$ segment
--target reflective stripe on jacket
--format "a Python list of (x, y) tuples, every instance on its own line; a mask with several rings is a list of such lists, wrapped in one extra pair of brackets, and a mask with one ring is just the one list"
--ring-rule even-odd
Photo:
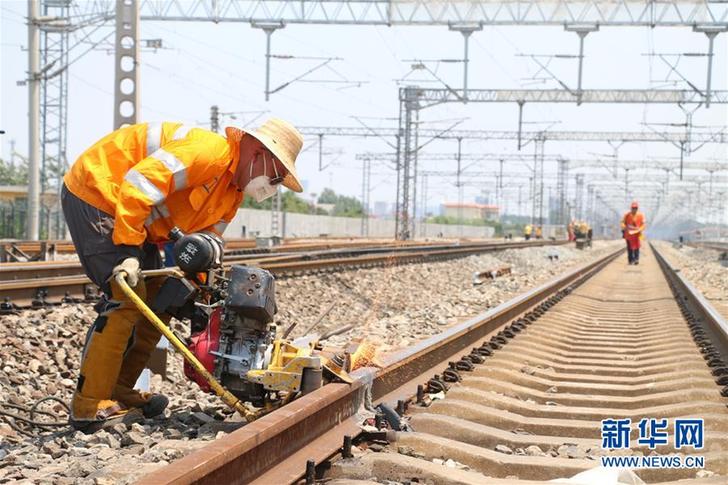
[(114, 216), (115, 222), (113, 240), (116, 245), (139, 245), (146, 241), (158, 242), (167, 240), (169, 231), (176, 225), (185, 233), (206, 230), (222, 234), (227, 223), (235, 216), (244, 194), (231, 183), (239, 158), (239, 142), (243, 135), (239, 130), (227, 128), (228, 139), (210, 131), (173, 122), (133, 124), (115, 131), (100, 140), (79, 157), (64, 178), (64, 183), (71, 192), (84, 201)]

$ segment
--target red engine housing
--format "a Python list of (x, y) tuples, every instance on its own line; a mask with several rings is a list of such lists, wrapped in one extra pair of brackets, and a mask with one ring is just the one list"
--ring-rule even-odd
[[(209, 372), (213, 373), (216, 356), (211, 353), (217, 351), (219, 347), (219, 330), (222, 308), (216, 308), (211, 315), (206, 329), (198, 333), (192, 334), (188, 348)], [(197, 383), (203, 391), (210, 392), (210, 387), (207, 381), (195, 371), (193, 367), (186, 361), (184, 363), (184, 372), (187, 378)]]

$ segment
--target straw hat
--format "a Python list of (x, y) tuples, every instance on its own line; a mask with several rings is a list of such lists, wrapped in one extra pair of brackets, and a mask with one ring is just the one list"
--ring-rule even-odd
[(288, 172), (282, 183), (286, 187), (295, 192), (302, 192), (303, 190), (295, 168), (295, 161), (303, 146), (303, 138), (299, 131), (291, 124), (281, 119), (275, 118), (271, 118), (264, 123), (261, 127), (253, 131), (242, 130), (252, 136), (262, 143), (286, 168)]

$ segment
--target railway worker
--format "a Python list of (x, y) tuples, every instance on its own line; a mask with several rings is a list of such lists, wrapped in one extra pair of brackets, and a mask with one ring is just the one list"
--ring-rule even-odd
[(537, 226), (535, 229), (535, 238), (538, 239), (542, 239), (543, 235), (541, 226)]
[(639, 251), (642, 239), (644, 239), (644, 232), (646, 224), (645, 217), (639, 210), (639, 206), (637, 201), (633, 201), (629, 212), (625, 213), (621, 221), (621, 227), (623, 236), (626, 241), (628, 252), (628, 264), (639, 265)]
[(526, 224), (526, 225), (524, 228), (524, 238), (526, 241), (530, 240), (532, 232), (532, 225), (530, 224)]
[(130, 285), (140, 297), (151, 303), (164, 278), (152, 278), (145, 283), (140, 270), (162, 268), (158, 244), (165, 242), (171, 229), (176, 226), (185, 233), (207, 231), (222, 235), (227, 224), (235, 215), (245, 194), (260, 202), (274, 195), (280, 184), (296, 192), (302, 191), (294, 165), (303, 143), (302, 136), (291, 124), (279, 119), (270, 119), (257, 130), (249, 131), (228, 127), (225, 136), (206, 130), (174, 122), (134, 124), (114, 131), (97, 142), (81, 155), (65, 176), (61, 197), (63, 210), (75, 248), (85, 272), (103, 291), (104, 296), (96, 306), (98, 314), (86, 337), (77, 387), (72, 400), (70, 422), (74, 428), (92, 432), (111, 420), (118, 421), (131, 411), (149, 417), (160, 414), (168, 403), (166, 396), (139, 392), (133, 388), (161, 335), (123, 294), (113, 280), (116, 273), (125, 272)]

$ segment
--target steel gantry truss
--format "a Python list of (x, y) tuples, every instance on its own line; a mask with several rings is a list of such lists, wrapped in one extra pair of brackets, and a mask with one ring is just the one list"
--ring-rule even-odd
[[(461, 153), (459, 158), (463, 161), (491, 161), (493, 162), (502, 160), (510, 162), (533, 162), (533, 156), (522, 153)], [(439, 153), (423, 152), (418, 154), (419, 160), (436, 161), (456, 161), (458, 157), (457, 152), (447, 153), (449, 152)], [(379, 153), (365, 152), (356, 155), (356, 160), (362, 160), (385, 161), (396, 162), (397, 153)], [(549, 161), (556, 161), (566, 158), (560, 155), (550, 155), (544, 155), (544, 160)]]
[[(508, 90), (479, 95), (493, 96), (501, 98), (518, 97), (521, 107), (526, 102), (545, 101), (531, 97), (547, 97), (558, 103), (565, 92), (580, 105), (585, 97), (593, 98), (588, 102), (623, 102), (606, 100), (600, 101), (600, 92), (581, 90), (584, 38), (588, 33), (597, 31), (602, 27), (691, 27), (697, 32), (705, 33), (709, 41), (707, 86), (704, 95), (707, 107), (713, 97), (710, 88), (714, 39), (720, 33), (728, 30), (728, 5), (707, 0), (674, 0), (618, 1), (608, 0), (552, 1), (438, 0), (190, 0), (137, 0), (140, 20), (173, 21), (241, 22), (260, 29), (266, 34), (266, 81), (265, 96), (268, 101), (270, 93), (271, 35), (290, 24), (413, 26), (444, 26), (463, 35), (464, 42), (463, 75), (463, 94), (468, 98), (468, 43), (471, 35), (485, 26), (558, 26), (578, 34), (580, 40), (578, 82), (576, 90), (545, 90), (541, 93), (512, 93)], [(88, 3), (90, 12), (111, 18), (114, 4), (109, 0), (96, 0)], [(651, 93), (634, 91), (615, 96), (640, 96), (649, 99)], [(667, 101), (644, 101), (649, 102), (679, 102), (678, 98)]]
[[(655, 171), (651, 172), (645, 171), (637, 175), (642, 178), (630, 183), (631, 188), (647, 185), (665, 187), (681, 187), (698, 184), (706, 185), (706, 192), (710, 191), (709, 185), (711, 181), (710, 176), (700, 175), (686, 175), (682, 181), (673, 181), (671, 186), (666, 180), (659, 179), (659, 172)], [(600, 186), (605, 185), (620, 187), (623, 192), (624, 180), (615, 178), (609, 174), (575, 173), (574, 180), (579, 174), (585, 178), (585, 183), (598, 182)], [(497, 171), (488, 172), (482, 171), (468, 171), (461, 173), (461, 177), (466, 177), (477, 184), (487, 181), (494, 181), (498, 179), (499, 175)], [(424, 170), (419, 173), (430, 177), (434, 176), (441, 177), (457, 177), (457, 171)], [(504, 179), (512, 181), (532, 178), (532, 172), (517, 172), (504, 175)], [(714, 176), (712, 180), (713, 187), (728, 184), (728, 176)], [(558, 183), (558, 174), (544, 174), (544, 180)]]
[[(59, 191), (62, 174), (67, 167), (68, 66), (78, 59), (69, 60), (70, 51), (89, 39), (90, 33), (85, 28), (109, 21), (108, 10), (111, 5), (105, 5), (104, 13), (98, 14), (93, 4), (79, 6), (72, 0), (28, 0), (28, 52), (29, 60), (26, 79), (18, 82), (29, 87), (29, 142), (28, 153), (30, 177), (28, 195), (27, 239), (37, 239), (42, 233), (47, 237), (63, 237), (61, 219), (56, 219), (54, 229), (51, 218), (51, 208), (41, 206), (40, 192)], [(70, 35), (74, 33), (74, 41), (70, 41)], [(41, 219), (44, 208), (46, 217)]]
[[(706, 171), (710, 173), (728, 171), (728, 164), (715, 161), (687, 161), (684, 165), (677, 160), (656, 158), (652, 160), (606, 159), (574, 159), (562, 155), (546, 154), (536, 156), (539, 152), (537, 147), (535, 154), (515, 153), (464, 153), (460, 152), (442, 153), (424, 152), (417, 155), (418, 162), (425, 161), (449, 161), (458, 165), (458, 170), (434, 170), (418, 171), (421, 177), (442, 177), (457, 176), (458, 202), (461, 198), (462, 179), (487, 176), (495, 179), (498, 186), (502, 185), (504, 176), (494, 172), (464, 170), (459, 162), (499, 162), (502, 168), (504, 162), (511, 163), (526, 164), (530, 172), (521, 176), (529, 178), (529, 190), (531, 194), (531, 222), (538, 223), (543, 217), (543, 199), (541, 185), (542, 176), (541, 177), (542, 162), (557, 162), (557, 181), (556, 190), (558, 205), (556, 224), (564, 224), (569, 216), (570, 208), (567, 204), (569, 188), (569, 170), (592, 169), (606, 169), (608, 173), (577, 174), (576, 178), (585, 176), (602, 180), (616, 180), (622, 175), (620, 170), (624, 170), (625, 201), (629, 196), (629, 174), (631, 170), (634, 176), (638, 172), (664, 175), (667, 182), (672, 172), (681, 178), (690, 178), (697, 171)], [(397, 157), (396, 153), (380, 153), (366, 152), (355, 155), (357, 160), (390, 162), (395, 170)], [(591, 212), (578, 201), (570, 206), (582, 217)], [(423, 208), (427, 200), (423, 199), (418, 205)], [(578, 182), (576, 186), (577, 192), (581, 186)], [(587, 197), (587, 203), (593, 199)], [(424, 180), (420, 185), (425, 186)]]
[[(728, 130), (718, 130), (714, 132), (702, 131), (686, 133), (680, 132), (634, 131), (580, 131), (558, 130), (525, 131), (493, 130), (461, 130), (455, 129), (447, 130), (427, 129), (421, 128), (417, 131), (424, 138), (476, 140), (515, 140), (519, 138), (530, 141), (541, 138), (550, 141), (609, 142), (664, 142), (677, 143), (691, 141), (697, 143), (728, 143)], [(371, 128), (365, 127), (337, 127), (315, 126), (302, 126), (298, 129), (303, 135), (312, 136), (376, 137), (394, 138), (399, 134), (398, 129), (394, 127)]]
[[(275, 0), (142, 0), (141, 5), (142, 19), (189, 20), (220, 22), (237, 22), (272, 21), (294, 24), (341, 24), (394, 26), (399, 25), (437, 25), (448, 26), (454, 24), (560, 26), (567, 24), (597, 24), (604, 27), (638, 26), (651, 28), (692, 25), (720, 26), (728, 22), (728, 6), (723, 2), (692, 0), (661, 0), (657, 1), (609, 0), (552, 1), (534, 0), (505, 1), (487, 0), (302, 0), (295, 1)], [(101, 9), (110, 1), (96, 2)]]
[[(465, 92), (460, 90), (436, 88), (412, 88), (417, 92), (413, 95), (426, 107), (442, 103), (455, 102), (472, 102), (549, 103), (606, 103), (615, 104), (628, 103), (697, 104), (706, 102), (704, 93), (693, 90), (617, 89), (581, 90), (580, 95), (575, 91), (559, 89), (469, 89)], [(728, 103), (728, 91), (712, 91), (712, 103)]]
[[(262, 29), (267, 35), (267, 79), (270, 59), (270, 35), (276, 30), (291, 24), (411, 26), (444, 26), (463, 35), (465, 47), (463, 91), (422, 89), (417, 95), (400, 96), (400, 107), (406, 111), (415, 110), (414, 116), (401, 116), (397, 134), (398, 162), (403, 168), (398, 185), (398, 207), (406, 209), (398, 225), (398, 235), (413, 234), (409, 225), (409, 203), (416, 186), (410, 163), (417, 157), (416, 141), (418, 133), (410, 133), (412, 118), (416, 119), (420, 108), (443, 102), (517, 102), (522, 107), (525, 102), (652, 103), (724, 103), (728, 97), (724, 92), (710, 93), (713, 39), (728, 28), (728, 3), (721, 1), (699, 0), (558, 0), (552, 1), (530, 0), (508, 1), (486, 0), (144, 0), (88, 0), (83, 3), (85, 18), (116, 22), (116, 26), (132, 26), (123, 33), (117, 32), (115, 70), (115, 121), (134, 122), (138, 113), (137, 74), (139, 39), (135, 19), (161, 21), (243, 22)], [(585, 35), (605, 27), (692, 27), (694, 31), (706, 34), (709, 41), (708, 80), (705, 92), (693, 91), (607, 90), (582, 90), (580, 81), (576, 90), (467, 90), (468, 40), (473, 32), (481, 30), (484, 26), (557, 26), (577, 33), (580, 38), (579, 73), (583, 58), (583, 43)], [(37, 27), (39, 12), (31, 8), (29, 24), (30, 38)], [(30, 80), (39, 79), (39, 64), (30, 55)], [(30, 207), (38, 207), (38, 186), (30, 188)], [(133, 69), (122, 73), (123, 56), (131, 57)], [(33, 101), (36, 83), (30, 81), (31, 112), (39, 105)], [(39, 156), (31, 141), (29, 152), (33, 167)], [(37, 226), (31, 213), (28, 234), (37, 234)], [(125, 91), (121, 83), (135, 80), (131, 93)], [(39, 123), (31, 116), (30, 134), (36, 133)], [(67, 0), (47, 0), (48, 4), (65, 4)], [(534, 142), (543, 144), (545, 137), (533, 137)], [(37, 45), (29, 41), (31, 51)], [(66, 127), (62, 127), (64, 141)]]
[(568, 182), (569, 162), (566, 160), (559, 160), (557, 167), (557, 191), (559, 204), (557, 224), (565, 224), (568, 216), (567, 213), (567, 199), (566, 195), (568, 192)]
[[(556, 175), (552, 173), (535, 177), (539, 165), (528, 166), (528, 171), (522, 171), (503, 173), (501, 169), (494, 169), (490, 171), (455, 168), (457, 154), (447, 153), (421, 153), (418, 160), (452, 161), (452, 168), (437, 170), (420, 170), (418, 174), (424, 179), (428, 177), (455, 177), (455, 186), (482, 186), (490, 184), (502, 185), (504, 178), (511, 181), (528, 179), (531, 220), (535, 223), (541, 223), (543, 201), (539, 197), (539, 187), (534, 187), (535, 182), (549, 181), (549, 186), (556, 179), (556, 194), (549, 205), (551, 214), (550, 223), (565, 224), (570, 217), (594, 219), (594, 200), (595, 188), (592, 184), (599, 182), (596, 187), (604, 193), (610, 187), (619, 194), (619, 204), (626, 206), (637, 188), (643, 192), (645, 188), (657, 190), (666, 197), (671, 188), (703, 187), (709, 207), (717, 206), (713, 194), (720, 193), (715, 188), (718, 184), (728, 181), (727, 177), (716, 177), (716, 173), (728, 172), (728, 165), (715, 162), (692, 162), (687, 167), (691, 173), (686, 173), (682, 180), (670, 180), (671, 173), (678, 173), (674, 160), (665, 162), (654, 161), (618, 160), (619, 168), (624, 170), (624, 174), (614, 172), (600, 160), (570, 160), (560, 155), (545, 155), (543, 159), (557, 162)], [(522, 164), (529, 162), (529, 157), (523, 154), (484, 154), (460, 153), (460, 160), (475, 160), (498, 161), (501, 165), (505, 161)], [(579, 171), (586, 168), (605, 168), (610, 172), (584, 172), (573, 174), (576, 182), (573, 198), (569, 197), (569, 170)], [(357, 155), (357, 159), (370, 160), (393, 160), (393, 154), (364, 153)], [(519, 187), (519, 193), (522, 185), (510, 183), (510, 188)], [(696, 173), (707, 171), (709, 175)]]
[[(588, 159), (572, 158), (564, 155), (544, 154), (543, 161), (568, 162), (568, 166), (563, 167), (566, 174), (570, 169), (593, 168), (602, 168), (608, 170), (616, 177), (616, 173), (611, 165), (616, 164), (619, 169), (656, 169), (676, 172), (680, 170), (679, 160), (654, 158), (641, 160), (633, 159), (624, 159), (600, 158)], [(463, 161), (490, 162), (526, 163), (533, 161), (534, 156), (522, 153), (461, 153), (459, 158)], [(699, 161), (695, 160), (684, 161), (683, 171), (698, 170), (719, 172), (728, 170), (728, 162), (723, 162), (712, 160)], [(365, 152), (355, 155), (356, 160), (384, 161), (396, 162), (396, 153), (383, 153)], [(456, 161), (458, 153), (441, 153), (425, 152), (418, 155), (418, 160), (435, 161)]]
[(584, 174), (576, 174), (576, 181), (575, 204), (575, 217), (580, 220), (583, 219), (584, 215), (583, 211), (584, 207), (583, 199), (584, 195)]
[[(540, 161), (558, 161), (560, 179), (557, 183), (557, 192), (559, 199), (558, 222), (565, 222), (568, 217), (567, 197), (569, 168), (603, 168), (611, 171), (613, 177), (618, 176), (616, 167), (624, 169), (643, 168), (668, 169), (682, 176), (684, 170), (727, 170), (728, 166), (715, 161), (651, 160), (628, 160), (615, 158), (595, 159), (568, 159), (564, 156), (546, 154), (539, 158), (523, 153), (424, 153), (418, 152), (417, 160), (438, 161), (478, 161), (534, 163), (534, 173), (540, 173)], [(524, 140), (539, 142), (537, 140), (590, 142), (599, 141), (624, 143), (629, 142), (667, 142), (677, 145), (684, 146), (692, 142), (701, 146), (708, 143), (727, 143), (726, 131), (681, 133), (672, 132), (595, 132), (561, 131), (532, 131), (526, 132), (487, 130), (439, 130), (418, 128), (420, 137), (427, 139), (458, 140), (514, 140), (522, 135)], [(300, 128), (303, 134), (318, 136), (321, 155), (323, 136), (374, 137), (396, 139), (400, 130), (394, 128), (335, 127), (308, 126)], [(532, 176), (529, 185), (531, 193), (537, 196), (538, 200), (532, 199), (532, 218), (535, 222), (542, 214), (541, 205), (543, 201), (539, 185), (535, 185), (536, 178)], [(356, 155), (356, 160), (384, 161), (393, 163), (396, 169), (397, 153), (386, 153), (364, 152)], [(435, 176), (436, 172), (428, 171), (425, 176)], [(424, 207), (424, 201), (418, 205)]]
[(41, 66), (48, 66), (48, 70), (41, 84), (41, 145), (41, 190), (45, 191), (49, 184), (49, 164), (53, 165), (53, 173), (58, 173), (67, 166), (66, 153), (67, 140), (66, 136), (68, 85), (68, 71), (66, 67), (68, 63), (69, 41), (69, 31), (65, 24), (70, 16), (70, 0), (41, 0), (41, 14), (43, 18), (51, 18), (56, 19), (57, 25), (44, 25), (41, 29)]
[[(58, 190), (60, 181), (58, 175), (66, 168), (66, 136), (68, 77), (67, 71), (69, 43), (70, 0), (30, 0), (28, 4), (28, 53), (28, 78), (22, 81), (29, 89), (29, 115), (28, 120), (29, 134), (29, 178), (27, 228), (26, 235), (27, 239), (38, 239), (42, 232), (51, 238), (51, 209), (45, 206), (45, 217), (41, 218), (44, 209), (41, 204), (40, 193), (48, 190), (50, 186)], [(59, 237), (61, 228), (57, 225), (54, 237)]]
[[(649, 90), (621, 90), (609, 91), (583, 90), (579, 81), (577, 90), (477, 90), (472, 95), (476, 97), (491, 97), (490, 101), (517, 101), (521, 106), (526, 102), (646, 102), (693, 103), (700, 96), (707, 105), (715, 96), (725, 98), (725, 94), (710, 94), (710, 79), (713, 41), (716, 35), (728, 29), (728, 5), (707, 0), (672, 0), (620, 1), (606, 0), (554, 1), (438, 0), (297, 0), (135, 0), (141, 20), (180, 21), (243, 22), (263, 30), (266, 35), (266, 100), (269, 94), (270, 40), (272, 33), (288, 24), (308, 24), (410, 26), (445, 26), (464, 35), (465, 46), (463, 90), (459, 96), (454, 90), (428, 90), (434, 96), (457, 96), (459, 100), (470, 99), (471, 93), (467, 88), (468, 40), (471, 34), (487, 25), (558, 26), (577, 33), (580, 37), (579, 76), (581, 80), (584, 35), (604, 27), (691, 27), (697, 32), (705, 33), (709, 38), (708, 83), (705, 92), (691, 91), (656, 92)], [(89, 2), (91, 11), (111, 18), (114, 2), (107, 0)], [(428, 94), (423, 94), (419, 97), (424, 101)]]
[[(473, 103), (508, 102), (516, 102), (526, 99), (530, 102), (576, 103), (577, 99), (572, 92), (564, 90), (490, 90), (472, 89), (468, 91), (449, 88), (422, 88), (415, 86), (408, 86), (399, 89), (400, 112), (396, 162), (397, 166), (397, 190), (396, 235), (398, 239), (408, 239), (414, 232), (415, 216), (409, 211), (415, 206), (417, 179), (416, 161), (420, 146), (414, 141), (418, 136), (419, 123), (414, 122), (419, 116), (420, 110), (442, 103), (463, 102)], [(577, 100), (581, 103), (654, 103), (703, 104), (706, 96), (694, 91), (666, 90), (600, 90), (598, 91), (582, 91), (582, 96)], [(544, 196), (543, 171), (545, 138), (541, 135), (533, 138), (534, 146), (534, 177), (532, 181), (533, 206), (532, 217), (538, 212), (538, 224), (543, 223), (543, 206)], [(728, 103), (728, 91), (713, 92), (713, 103)], [(457, 138), (459, 147), (461, 140)], [(501, 97), (498, 93), (504, 93)]]

